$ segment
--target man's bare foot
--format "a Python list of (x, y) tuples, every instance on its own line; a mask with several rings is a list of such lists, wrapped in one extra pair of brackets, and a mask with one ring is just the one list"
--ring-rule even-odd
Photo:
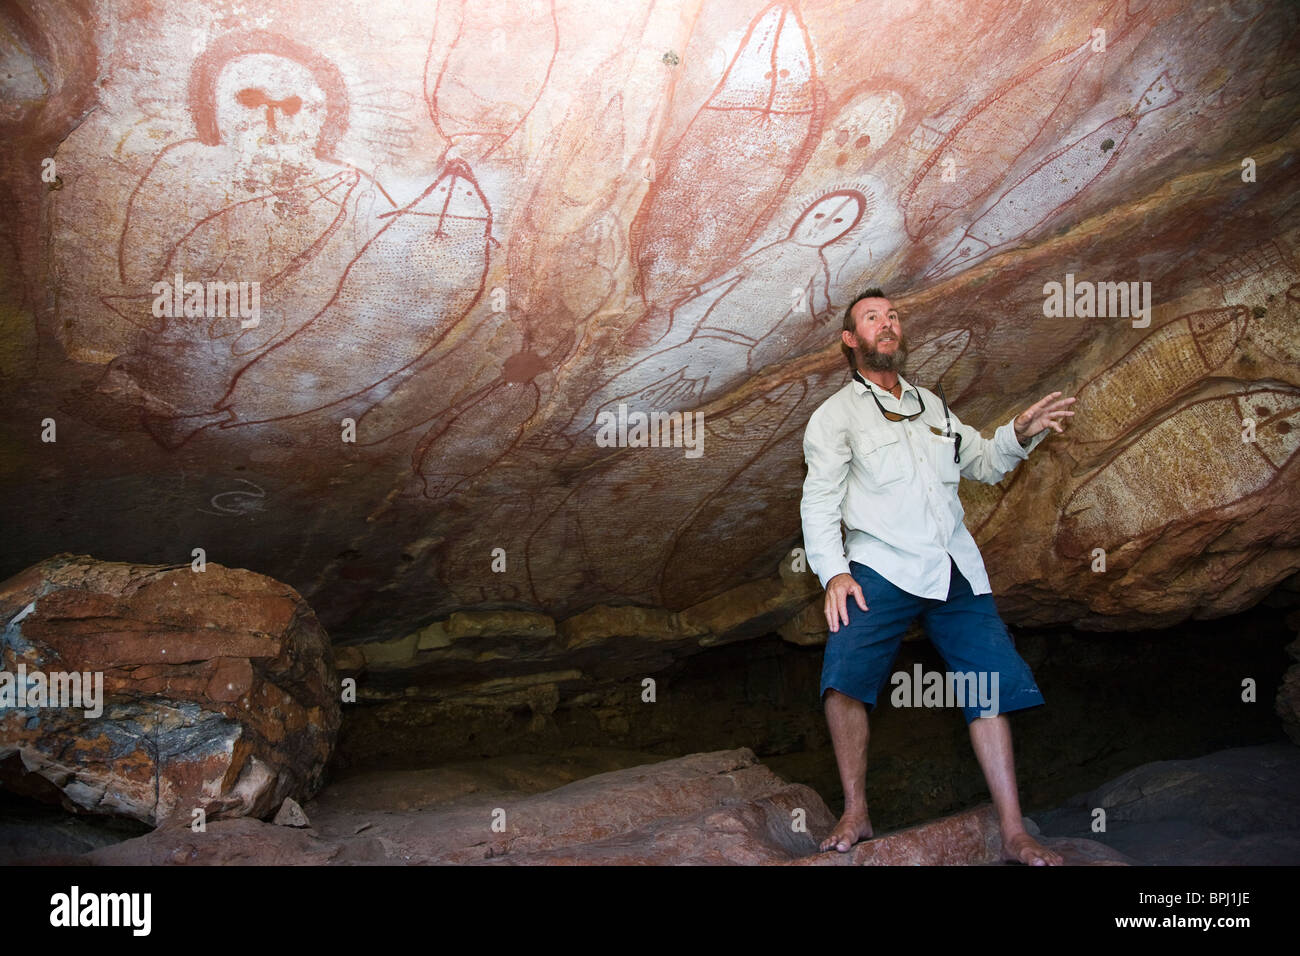
[(820, 844), (820, 851), (826, 851), (833, 848), (842, 853), (848, 852), (855, 843), (863, 839), (870, 839), (874, 834), (866, 810), (847, 810), (837, 823), (830, 836)]
[(1063, 857), (1041, 845), (1026, 831), (1022, 830), (1003, 841), (1002, 847), (1004, 859), (1009, 862), (1016, 862), (1036, 866), (1059, 866), (1064, 864)]

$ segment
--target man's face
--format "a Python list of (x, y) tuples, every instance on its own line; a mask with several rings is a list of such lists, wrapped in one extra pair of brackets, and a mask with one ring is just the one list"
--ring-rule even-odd
[(856, 336), (846, 331), (842, 333), (843, 341), (853, 350), (859, 369), (902, 372), (908, 353), (908, 345), (902, 333), (898, 313), (886, 298), (870, 298), (861, 300), (853, 308), (852, 313), (857, 329)]

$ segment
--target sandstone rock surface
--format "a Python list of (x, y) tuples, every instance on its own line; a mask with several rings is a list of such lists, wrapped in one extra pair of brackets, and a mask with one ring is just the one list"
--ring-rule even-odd
[[(1045, 834), (1062, 837), (1085, 837), (1120, 852), (1144, 865), (1300, 865), (1300, 751), (1286, 743), (1224, 750), (1195, 759), (1162, 761), (1140, 766), (1038, 818)], [(1105, 832), (1095, 832), (1091, 829), (1098, 809), (1105, 811)]]
[[(499, 610), (565, 621), (598, 605), (680, 614), (722, 643), (781, 626), (795, 642), (817, 641), (815, 613), (791, 622), (762, 601), (775, 567), (799, 547), (803, 430), (814, 408), (849, 380), (837, 337), (841, 310), (863, 286), (881, 284), (903, 310), (915, 381), (943, 385), (956, 413), (987, 433), (1052, 389), (1080, 395), (1072, 433), (1052, 436), (1002, 485), (963, 487), (967, 516), (1010, 622), (1123, 630), (1245, 609), (1300, 568), (1296, 453), (1300, 436), (1300, 244), (1294, 224), (1300, 132), (1299, 16), (1293, 4), (1036, 0), (1023, 4), (957, 0), (924, 17), (907, 6), (812, 0), (449, 2), (425, 9), (374, 0), (361, 18), (350, 0), (279, 0), (257, 17), (193, 2), (121, 5), (104, 0), (45, 0), (0, 11), (7, 42), (1, 110), (0, 213), (13, 240), (0, 251), (0, 395), (9, 410), (0, 447), (1, 574), (62, 550), (168, 559), (169, 542), (202, 543), (213, 560), (270, 574), (301, 591), (337, 639), (374, 642), (372, 664), (403, 657), (415, 632), (417, 651), (494, 652), (492, 635), (458, 628), (457, 612)], [(1068, 279), (1104, 291), (1049, 316), (1045, 286)], [(623, 426), (614, 444), (597, 440), (606, 424), (657, 414), (667, 443)], [(862, 66), (861, 36), (889, 37), (889, 69)], [(520, 619), (509, 636), (527, 651), (558, 638)], [(710, 602), (751, 586), (753, 618)]]
[[(994, 808), (986, 804), (893, 832), (882, 833), (842, 854), (816, 852), (816, 844), (836, 818), (813, 790), (780, 780), (743, 748), (626, 766), (573, 780), (572, 775), (648, 757), (630, 752), (577, 751), (558, 761), (523, 755), (418, 771), (366, 773), (329, 786), (304, 807), (311, 827), (297, 830), (249, 818), (214, 821), (204, 833), (165, 828), (76, 855), (68, 835), (39, 833), (27, 839), (33, 852), (6, 855), (5, 861), (119, 865), (328, 864), (459, 863), (471, 865), (664, 865), (681, 864), (850, 866), (859, 865), (1003, 865)], [(1293, 865), (1300, 860), (1300, 752), (1287, 744), (1224, 750), (1192, 761), (1159, 761), (1137, 767), (1061, 808), (1025, 818), (1028, 830), (1074, 865)], [(1106, 832), (1092, 830), (1096, 807), (1108, 811)], [(103, 843), (103, 833), (79, 841)]]
[[(311, 819), (310, 829), (294, 830), (245, 818), (214, 822), (205, 833), (163, 829), (79, 856), (45, 857), (48, 862), (187, 865), (252, 864), (680, 865), (765, 865), (795, 863), (818, 865), (986, 865), (998, 862), (996, 820), (988, 806), (872, 840), (845, 854), (817, 852), (817, 844), (836, 820), (817, 794), (803, 785), (788, 783), (757, 762), (751, 750), (741, 749), (698, 754), (600, 773), (546, 791), (525, 792), (544, 783), (534, 760), (496, 759), (485, 766), (364, 775), (327, 788), (304, 809)], [(1125, 862), (1122, 855), (1090, 840), (1050, 840), (1074, 864)], [(588, 766), (632, 755), (579, 755)], [(525, 789), (502, 787), (510, 778)]]
[(0, 584), (0, 672), (32, 675), (78, 674), (84, 687), (102, 686), (102, 696), (92, 703), (63, 696), (11, 701), (0, 712), (0, 780), (18, 792), (59, 799), (71, 811), (126, 816), (156, 826), (191, 825), (200, 809), (208, 819), (273, 813), (287, 797), (307, 798), (320, 787), (340, 722), (340, 696), (327, 636), (311, 610), (292, 588), (256, 573), (209, 563), (204, 569), (102, 562), (83, 555), (58, 555)]

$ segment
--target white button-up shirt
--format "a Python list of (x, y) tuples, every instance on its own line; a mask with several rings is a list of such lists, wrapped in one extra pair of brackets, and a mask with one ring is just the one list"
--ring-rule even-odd
[[(1014, 433), (1014, 419), (998, 428), (990, 440), (949, 412), (952, 433), (961, 434), (960, 463), (954, 461), (955, 438), (932, 433), (930, 426), (946, 430), (942, 402), (932, 391), (912, 385), (899, 375), (900, 399), (873, 383), (867, 386), (853, 379), (813, 412), (805, 431), (804, 452), (807, 469), (801, 505), (804, 544), (809, 564), (824, 588), (832, 577), (849, 571), (849, 560), (868, 566), (901, 589), (921, 597), (946, 600), (950, 582), (950, 556), (976, 595), (992, 592), (979, 549), (964, 523), (964, 510), (956, 491), (961, 476), (992, 484), (1012, 470), (1049, 433), (1044, 429), (1022, 446)], [(888, 411), (908, 414), (918, 411), (917, 392), (924, 399), (925, 414), (909, 421), (891, 422), (880, 413), (869, 387)], [(842, 541), (841, 520), (848, 532)]]

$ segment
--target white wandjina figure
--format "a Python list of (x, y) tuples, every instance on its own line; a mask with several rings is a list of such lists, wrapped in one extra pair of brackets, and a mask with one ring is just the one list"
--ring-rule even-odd
[(1124, 150), (1130, 135), (1144, 118), (1176, 101), (1182, 94), (1174, 89), (1167, 76), (1161, 74), (1141, 95), (1133, 107), (1038, 162), (1031, 171), (1003, 193), (994, 204), (965, 229), (943, 258), (925, 274), (924, 279), (932, 279), (971, 265), (1020, 239), (1080, 199), (1087, 190), (1110, 169)]
[(600, 413), (626, 403), (628, 411), (667, 412), (692, 410), (716, 398), (740, 380), (774, 362), (826, 343), (829, 334), (826, 314), (831, 307), (831, 267), (826, 248), (844, 238), (868, 213), (866, 196), (856, 189), (832, 191), (808, 206), (784, 239), (764, 246), (744, 257), (735, 267), (702, 285), (672, 309), (669, 327), (652, 354), (630, 366), (596, 390), (570, 422), (570, 433), (579, 434), (594, 426)]
[(146, 419), (152, 433), (167, 445), (181, 444), (198, 430), (216, 424), (228, 428), (303, 415), (351, 399), (406, 370), (436, 346), (482, 295), (486, 278), (492, 214), (468, 166), (457, 159), (419, 198), (387, 216), (387, 223), (365, 245), (345, 271), (330, 302), (298, 331), (270, 348), (241, 371), (213, 413), (165, 420)]
[[(133, 347), (111, 365), (99, 387), (102, 394), (135, 393), (147, 417), (162, 419), (207, 411), (225, 394), (239, 368), (301, 328), (330, 300), (345, 269), (363, 243), (383, 225), (373, 214), (378, 187), (361, 172), (331, 156), (347, 124), (347, 96), (341, 75), (329, 62), (285, 38), (255, 35), (232, 39), (229, 50), (214, 49), (197, 68), (191, 87), (190, 114), (199, 136), (170, 145), (157, 156), (131, 197), (118, 250), (118, 272), (123, 285), (139, 292), (104, 297), (105, 304), (140, 329)], [(252, 328), (234, 314), (188, 314), (179, 301), (157, 316), (155, 282), (173, 283), (178, 275), (186, 282), (258, 284), (260, 312)]]
[(717, 271), (756, 241), (814, 150), (825, 107), (825, 92), (817, 76), (811, 41), (795, 3), (775, 2), (756, 16), (717, 87), (673, 146), (655, 156), (656, 174), (630, 229), (631, 255), (637, 266), (636, 287), (648, 305), (676, 302), (693, 278)]

